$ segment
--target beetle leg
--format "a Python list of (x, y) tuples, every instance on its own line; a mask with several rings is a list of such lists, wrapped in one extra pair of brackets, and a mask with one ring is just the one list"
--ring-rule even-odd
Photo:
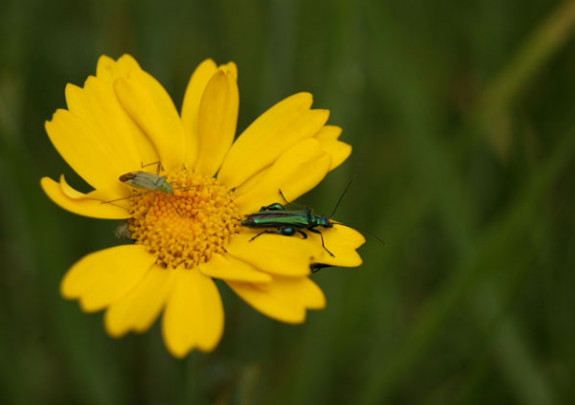
[(286, 204), (290, 204), (290, 203), (286, 198), (280, 188), (279, 191), (278, 189), (280, 195)]
[(284, 210), (285, 208), (282, 204), (278, 203), (274, 203), (266, 206), (262, 206), (259, 211), (259, 212), (272, 211), (277, 211)]
[(307, 228), (307, 230), (320, 235), (322, 246), (324, 249), (330, 256), (335, 257), (335, 256), (332, 252), (327, 249), (325, 245), (323, 236), (322, 232), (316, 229), (312, 228)]
[[(263, 234), (277, 234), (285, 236), (292, 236), (295, 232), (295, 230), (293, 226), (282, 226), (274, 230), (264, 230), (261, 232), (257, 234), (250, 239), (250, 243), (252, 241)], [(306, 234), (299, 230), (297, 231), (301, 233), (307, 238)]]
[(265, 234), (274, 234), (278, 232), (276, 231), (265, 230), (261, 232), (252, 237), (249, 241), (250, 242), (262, 235)]
[(310, 208), (304, 205), (297, 203), (288, 201), (283, 193), (281, 189), (278, 189), (279, 193), (285, 203), (285, 205), (290, 205), (301, 208), (306, 212), (311, 213), (312, 211)]
[(292, 226), (282, 226), (278, 228), (276, 232), (279, 234), (286, 236), (292, 236), (295, 232), (295, 228)]

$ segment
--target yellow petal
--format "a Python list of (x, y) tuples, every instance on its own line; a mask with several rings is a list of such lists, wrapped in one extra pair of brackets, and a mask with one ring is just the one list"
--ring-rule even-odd
[[(72, 108), (70, 97), (67, 92), (68, 107), (84, 120), (92, 122), (92, 127), (97, 128), (96, 132), (102, 132), (98, 125), (109, 129), (113, 134), (107, 135), (114, 142), (114, 146), (120, 151), (120, 159), (125, 166), (130, 165), (128, 170), (122, 169), (121, 174), (138, 169), (144, 163), (154, 162), (159, 160), (155, 149), (148, 138), (135, 124), (119, 104), (113, 88), (114, 80), (127, 77), (131, 70), (142, 70), (136, 60), (129, 55), (123, 55), (116, 61), (104, 55), (99, 58), (97, 66), (97, 77), (89, 77), (82, 91), (90, 94), (83, 96), (87, 105), (86, 111), (93, 114), (81, 114), (77, 108)], [(134, 147), (137, 152), (137, 158), (130, 157)]]
[(233, 62), (227, 62), (229, 63), (220, 66), (220, 69), (224, 70), (227, 73), (231, 74), (234, 80), (237, 82), (238, 74), (238, 72), (236, 64)]
[(278, 190), (281, 190), (287, 200), (291, 202), (301, 195), (315, 187), (327, 174), (331, 158), (320, 149), (318, 140), (308, 139), (298, 143), (279, 157), (261, 180), (256, 184), (251, 183), (249, 187), (242, 187), (236, 190), (236, 202), (242, 214), (247, 215), (258, 210), (262, 206), (277, 202), (284, 202)]
[(240, 260), (248, 263), (260, 270), (268, 273), (293, 277), (298, 277), (308, 275), (310, 271), (309, 267), (310, 263), (319, 262), (315, 259), (321, 256), (322, 249), (321, 244), (313, 243), (304, 239), (298, 234), (292, 236), (288, 236), (276, 234), (263, 234), (255, 239), (251, 240), (253, 236), (257, 235), (261, 231), (255, 229), (253, 233), (244, 233), (235, 235), (230, 244), (226, 249), (230, 255)]
[(248, 127), (232, 146), (225, 159), (218, 175), (218, 179), (229, 187), (234, 188), (239, 186), (259, 171), (273, 163), (281, 154), (301, 140), (314, 136), (327, 121), (329, 114), (328, 110), (310, 110), (312, 96), (308, 93), (299, 93), (283, 100), (268, 110)]
[(200, 103), (198, 121), (199, 153), (195, 168), (199, 172), (212, 177), (219, 168), (233, 141), (235, 133), (239, 106), (239, 94), (237, 84), (232, 73), (227, 73), (223, 70), (220, 70), (212, 76), (205, 89)]
[(134, 121), (143, 131), (155, 147), (163, 167), (168, 170), (181, 169), (185, 161), (188, 139), (185, 134), (179, 115), (170, 97), (161, 85), (149, 74), (141, 70), (131, 70), (127, 78), (119, 78), (114, 83), (115, 92), (122, 106)]
[(106, 330), (113, 337), (120, 337), (129, 331), (142, 332), (148, 329), (153, 323), (163, 308), (168, 296), (172, 290), (175, 272), (171, 269), (164, 269), (154, 264), (144, 277), (142, 281), (129, 293), (121, 299), (111, 304), (106, 312), (104, 319)]
[(100, 57), (97, 64), (96, 74), (98, 78), (110, 84), (112, 84), (115, 79), (122, 77), (127, 77), (130, 71), (134, 69), (142, 70), (136, 60), (128, 54), (124, 54), (116, 61), (105, 55)]
[(79, 215), (90, 217), (106, 219), (123, 219), (131, 217), (128, 210), (122, 206), (126, 202), (120, 201), (109, 203), (104, 203), (119, 198), (116, 194), (103, 192), (96, 190), (86, 194), (81, 193), (69, 186), (62, 175), (59, 183), (47, 177), (41, 178), (41, 185), (44, 191), (51, 200), (62, 208)]
[(174, 288), (167, 300), (162, 322), (162, 330), (165, 344), (168, 349), (175, 357), (182, 358), (191, 350), (196, 347), (204, 351), (211, 351), (218, 343), (222, 335), (224, 324), (224, 314), (222, 302), (217, 288), (214, 282), (196, 269), (181, 269), (169, 270), (175, 273)]
[(187, 153), (186, 167), (193, 168), (195, 165), (199, 145), (198, 134), (198, 112), (203, 93), (210, 78), (215, 74), (218, 69), (214, 61), (210, 59), (206, 59), (196, 68), (189, 81), (186, 90), (182, 106), (181, 118), (186, 134), (189, 139), (187, 146), (189, 150)]
[(254, 308), (267, 316), (286, 323), (300, 323), (305, 320), (306, 308), (313, 309), (322, 309), (325, 305), (325, 298), (318, 286), (306, 277), (296, 278), (276, 277), (272, 283), (264, 284), (255, 284), (227, 281), (226, 283), (243, 299)]
[(95, 189), (108, 190), (120, 195), (126, 187), (117, 179), (122, 173), (123, 165), (119, 164), (118, 155), (111, 146), (111, 140), (105, 136), (96, 132), (77, 116), (69, 111), (65, 110), (58, 110), (50, 121), (45, 122), (45, 127), (50, 139), (60, 154), (70, 166), (77, 173), (89, 184)]
[(211, 259), (207, 262), (199, 265), (199, 270), (207, 276), (219, 279), (249, 282), (269, 282), (273, 279), (269, 274), (259, 271), (252, 266), (229, 255), (214, 254)]
[(325, 126), (316, 134), (315, 138), (320, 141), (320, 148), (331, 157), (331, 163), (329, 168), (329, 172), (333, 170), (343, 163), (347, 159), (351, 153), (352, 147), (346, 143), (338, 141), (338, 138), (343, 130), (339, 127), (335, 126)]
[(347, 226), (342, 224), (334, 224), (333, 228), (327, 229), (328, 233), (325, 237), (331, 241), (334, 245), (338, 245), (347, 246), (350, 248), (356, 249), (364, 244), (366, 241), (365, 237), (358, 231), (352, 227)]
[(72, 85), (66, 86), (66, 98), (69, 111), (81, 119), (85, 125), (89, 127), (98, 139), (85, 139), (85, 148), (91, 150), (92, 143), (97, 142), (103, 144), (109, 153), (112, 165), (118, 173), (115, 177), (140, 168), (143, 162), (158, 161), (158, 157), (153, 146), (148, 138), (135, 124), (120, 104), (111, 84), (92, 76), (87, 79), (83, 88)]
[[(314, 139), (318, 140), (320, 149), (327, 155), (331, 157), (331, 161), (328, 170), (331, 171), (343, 163), (351, 153), (351, 146), (337, 140), (337, 139), (341, 133), (341, 128), (334, 126), (324, 126), (316, 135)], [(252, 176), (237, 189), (237, 196), (251, 189), (266, 177), (273, 166), (269, 166)]]
[(124, 296), (138, 284), (153, 264), (156, 258), (147, 252), (146, 247), (139, 245), (122, 245), (93, 253), (86, 256), (72, 266), (61, 282), (61, 294), (66, 298), (70, 299), (79, 298), (82, 309), (87, 312), (99, 311)]
[[(295, 285), (291, 287), (293, 289), (298, 288), (298, 296), (303, 304), (309, 309), (321, 309), (325, 308), (326, 304), (326, 300), (322, 290), (320, 289), (318, 285), (308, 278), (305, 278)], [(289, 283), (295, 281), (288, 279), (285, 283)]]

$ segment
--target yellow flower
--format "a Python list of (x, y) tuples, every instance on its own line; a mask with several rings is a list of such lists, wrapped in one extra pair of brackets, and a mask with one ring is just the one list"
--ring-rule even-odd
[[(267, 205), (281, 201), (279, 189), (291, 202), (312, 188), (349, 156), (352, 147), (338, 140), (341, 128), (325, 125), (329, 111), (311, 109), (312, 97), (309, 93), (298, 93), (276, 104), (256, 120), (234, 141), (239, 103), (236, 66), (233, 62), (218, 67), (211, 59), (201, 63), (189, 80), (180, 116), (165, 89), (131, 57), (125, 54), (116, 61), (104, 55), (98, 60), (96, 76), (89, 76), (83, 88), (71, 84), (66, 87), (67, 110), (59, 109), (45, 127), (53, 144), (64, 159), (94, 190), (85, 194), (73, 189), (61, 175), (59, 183), (46, 177), (40, 181), (44, 191), (59, 206), (76, 214), (103, 219), (126, 219), (134, 244), (116, 246), (90, 254), (73, 265), (62, 281), (61, 294), (68, 299), (78, 299), (83, 310), (89, 312), (106, 309), (104, 321), (107, 332), (114, 337), (147, 330), (163, 310), (162, 333), (167, 348), (175, 357), (182, 357), (195, 348), (208, 352), (217, 345), (223, 332), (224, 310), (214, 279), (220, 279), (255, 309), (272, 318), (287, 323), (304, 322), (307, 309), (321, 309), (326, 305), (323, 293), (309, 277), (312, 262), (351, 267), (361, 265), (361, 259), (355, 250), (366, 241), (361, 234), (347, 227), (320, 228), (331, 255), (322, 246), (320, 235), (306, 231), (308, 237), (266, 234), (251, 240), (260, 231), (241, 226), (241, 219)], [(119, 180), (120, 175), (143, 170), (155, 174), (159, 168), (174, 192), (135, 190)]]

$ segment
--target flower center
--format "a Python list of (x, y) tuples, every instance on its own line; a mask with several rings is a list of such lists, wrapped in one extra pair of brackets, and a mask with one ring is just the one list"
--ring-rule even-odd
[(223, 186), (214, 178), (195, 173), (190, 173), (184, 170), (177, 170), (163, 174), (173, 189), (173, 195), (160, 191), (152, 191), (130, 198), (130, 213), (132, 217), (129, 221), (129, 228), (131, 236), (137, 243), (147, 247), (149, 252), (157, 256), (157, 263), (165, 267), (180, 267), (191, 268), (209, 260), (214, 253), (224, 252), (233, 234), (238, 233), (240, 226), (238, 209), (233, 199), (233, 193)]

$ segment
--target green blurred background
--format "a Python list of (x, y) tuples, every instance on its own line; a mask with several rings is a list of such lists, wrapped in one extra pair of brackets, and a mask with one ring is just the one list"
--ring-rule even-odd
[[(0, 9), (0, 258), (0, 403), (31, 404), (89, 403), (100, 404), (226, 403), (237, 404), (385, 403), (430, 404), (462, 403), (575, 404), (575, 43), (572, 30), (575, 20), (575, 1), (555, 2), (547, 0), (331, 1), (278, 0), (150, 1), (3, 0)], [(55, 207), (40, 191), (39, 178), (64, 173), (77, 187), (82, 185), (52, 147), (42, 126), (57, 108), (65, 107), (65, 83), (83, 84), (102, 53), (116, 58), (129, 52), (165, 86), (179, 106), (191, 71), (205, 58), (236, 62), (239, 68), (240, 131), (274, 102), (301, 90), (314, 93), (314, 107), (331, 109), (330, 123), (344, 127), (343, 139), (355, 147), (351, 158), (301, 201), (327, 214), (354, 173), (358, 175), (336, 218), (382, 237), (385, 247), (371, 237), (361, 251), (365, 265), (356, 269), (324, 269), (312, 277), (326, 293), (328, 308), (311, 312), (304, 326), (283, 325), (258, 314), (221, 285), (227, 318), (223, 340), (213, 354), (193, 353), (184, 362), (171, 358), (162, 344), (158, 323), (147, 333), (113, 340), (104, 333), (101, 313), (87, 315), (59, 296), (59, 281), (70, 265), (85, 254), (117, 244), (112, 232), (117, 223), (79, 217)]]

